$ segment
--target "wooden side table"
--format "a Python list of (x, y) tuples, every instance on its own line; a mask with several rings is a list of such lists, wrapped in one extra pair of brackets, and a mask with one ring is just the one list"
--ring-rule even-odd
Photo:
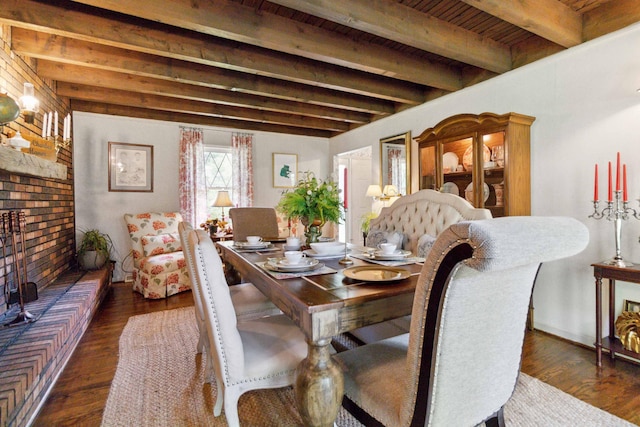
[[(615, 359), (615, 354), (621, 354), (633, 359), (640, 360), (640, 354), (625, 349), (620, 341), (615, 335), (615, 281), (618, 280), (640, 284), (640, 266), (636, 265), (625, 267), (620, 267), (604, 263), (593, 263), (596, 286), (596, 363), (598, 367), (602, 367), (602, 352), (603, 348), (609, 351), (611, 359)], [(602, 279), (608, 279), (609, 283), (609, 308), (608, 312), (609, 320), (609, 333), (607, 337), (602, 338)]]

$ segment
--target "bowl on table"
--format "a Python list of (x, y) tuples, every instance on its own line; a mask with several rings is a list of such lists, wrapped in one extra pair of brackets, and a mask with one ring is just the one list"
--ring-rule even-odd
[(345, 247), (344, 243), (333, 241), (335, 242), (316, 242), (310, 244), (311, 248), (319, 255), (335, 255), (345, 251)]

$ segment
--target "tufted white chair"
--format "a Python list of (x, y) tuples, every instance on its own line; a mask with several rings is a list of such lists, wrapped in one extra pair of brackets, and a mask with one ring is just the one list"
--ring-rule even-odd
[(472, 220), (487, 219), (493, 217), (488, 209), (476, 208), (463, 198), (447, 193), (443, 193), (433, 190), (426, 189), (402, 197), (395, 201), (391, 206), (383, 208), (379, 216), (370, 221), (370, 232), (377, 230), (387, 232), (399, 232), (403, 234), (405, 242), (404, 249), (411, 250), (415, 255), (419, 238), (426, 234), (436, 237), (451, 225), (464, 220)]
[[(416, 192), (410, 195), (401, 197), (390, 206), (383, 208), (379, 216), (370, 222), (370, 235), (378, 231), (390, 233), (399, 231), (404, 237), (404, 249), (410, 250), (417, 255), (417, 244), (423, 236), (428, 235), (434, 239), (450, 226), (461, 221), (487, 219), (493, 217), (488, 209), (476, 208), (463, 198), (450, 194), (427, 189)], [(357, 329), (350, 332), (353, 337), (363, 343), (369, 343), (408, 332), (410, 323), (410, 315)]]
[(296, 367), (307, 355), (307, 346), (303, 332), (284, 315), (279, 315), (250, 319), (238, 320), (230, 289), (225, 280), (221, 261), (216, 249), (208, 234), (201, 230), (193, 230), (188, 233), (186, 250), (193, 261), (196, 272), (193, 283), (200, 291), (210, 351), (208, 355), (216, 376), (217, 394), (214, 406), (214, 416), (220, 416), (223, 405), (229, 427), (239, 427), (237, 405), (240, 395), (251, 390), (285, 387), (293, 384)]
[(475, 426), (488, 419), (487, 425), (504, 425), (503, 407), (512, 394), (518, 378), (529, 301), (539, 264), (574, 255), (586, 247), (589, 237), (585, 226), (574, 218), (552, 217), (504, 217), (495, 219), (464, 222), (453, 225), (439, 236), (424, 265), (416, 289), (412, 311), (410, 333), (353, 349), (336, 355), (345, 375), (345, 398), (342, 403), (367, 426)]
[[(283, 313), (263, 294), (252, 283), (245, 283), (229, 287), (232, 302), (235, 308), (236, 314), (239, 319), (248, 319), (281, 314)], [(206, 329), (204, 311), (199, 288), (192, 283), (192, 293), (194, 300), (196, 319), (199, 331), (199, 339), (197, 347), (198, 354), (204, 350), (208, 352), (209, 347)], [(178, 226), (182, 247), (186, 248), (188, 243), (187, 237), (189, 232), (193, 230), (192, 226), (186, 222), (180, 222)], [(195, 269), (195, 265), (188, 251), (184, 251), (184, 255), (191, 279), (197, 274)]]

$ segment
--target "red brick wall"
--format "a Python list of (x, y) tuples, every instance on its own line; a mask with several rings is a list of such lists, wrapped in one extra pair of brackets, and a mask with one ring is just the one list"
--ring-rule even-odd
[[(71, 147), (61, 149), (56, 161), (67, 166), (67, 180), (46, 179), (14, 174), (0, 169), (0, 211), (15, 210), (25, 212), (26, 224), (27, 269), (28, 281), (35, 282), (40, 289), (49, 284), (71, 265), (74, 259), (75, 245), (75, 226)], [(22, 94), (24, 82), (31, 82), (35, 87), (35, 95), (40, 101), (40, 110), (33, 124), (28, 124), (20, 117), (2, 128), (3, 137), (20, 129), (22, 136), (41, 135), (43, 112), (53, 111), (57, 110), (59, 115), (59, 128), (62, 129), (62, 120), (70, 111), (69, 100), (56, 97), (54, 82), (43, 80), (37, 76), (37, 61), (19, 56), (10, 51), (10, 27), (3, 25), (0, 28), (0, 88), (17, 100)], [(11, 281), (12, 274), (3, 271), (2, 252), (0, 252), (0, 317), (7, 309), (4, 294), (4, 284)], [(11, 245), (8, 243), (6, 260), (8, 270), (12, 264)]]

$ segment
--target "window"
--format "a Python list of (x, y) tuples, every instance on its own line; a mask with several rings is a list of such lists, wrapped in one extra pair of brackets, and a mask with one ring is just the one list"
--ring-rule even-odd
[[(205, 160), (205, 175), (207, 191), (207, 212), (210, 218), (222, 218), (222, 208), (212, 206), (219, 190), (228, 190), (232, 201), (234, 201), (232, 187), (232, 156), (231, 147), (211, 146), (205, 146), (204, 152)], [(228, 218), (228, 207), (225, 210), (225, 217)]]

